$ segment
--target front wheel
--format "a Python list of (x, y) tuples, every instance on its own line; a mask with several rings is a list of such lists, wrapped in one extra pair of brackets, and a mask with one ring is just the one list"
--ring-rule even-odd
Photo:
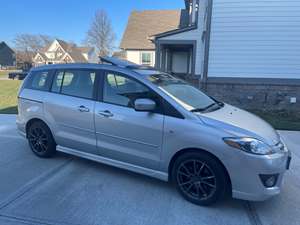
[(172, 172), (172, 179), (175, 184), (177, 189), (181, 194), (184, 198), (193, 203), (199, 205), (209, 205), (214, 203), (224, 195), (226, 188), (227, 183), (226, 179), (226, 175), (223, 168), (218, 161), (209, 155), (209, 154), (193, 152), (194, 153), (187, 153), (182, 155), (175, 161), (174, 166)]
[(47, 125), (40, 121), (39, 121), (32, 123), (28, 129), (27, 134), (28, 141), (31, 149), (33, 153), (40, 157), (44, 158), (48, 158), (54, 155), (56, 151), (56, 144), (54, 140), (51, 132)]

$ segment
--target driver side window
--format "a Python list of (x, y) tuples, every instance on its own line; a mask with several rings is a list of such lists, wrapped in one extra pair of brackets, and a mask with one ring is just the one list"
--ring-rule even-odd
[(104, 82), (103, 101), (107, 103), (133, 108), (135, 100), (141, 98), (150, 98), (154, 100), (154, 96), (151, 90), (145, 86), (138, 82), (130, 78), (123, 76), (119, 74), (115, 74), (111, 72), (109, 72), (105, 75)]

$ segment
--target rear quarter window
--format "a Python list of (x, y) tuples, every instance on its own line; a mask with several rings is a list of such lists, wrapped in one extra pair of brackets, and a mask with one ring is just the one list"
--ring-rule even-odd
[(30, 77), (29, 78), (26, 82), (25, 88), (37, 90), (45, 91), (49, 90), (50, 78), (51, 72), (49, 71), (34, 71), (30, 73)]

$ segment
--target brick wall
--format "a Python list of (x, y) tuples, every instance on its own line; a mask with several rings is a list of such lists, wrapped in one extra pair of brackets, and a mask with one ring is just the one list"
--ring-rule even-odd
[[(300, 114), (300, 80), (296, 80), (253, 79), (232, 79), (228, 78), (218, 79), (209, 79), (206, 84), (194, 78), (190, 78), (186, 80), (213, 97), (217, 99), (241, 108), (250, 110), (273, 111), (284, 111)], [(296, 103), (292, 102), (296, 99)]]
[[(252, 110), (275, 111), (285, 111), (299, 113), (300, 116), (300, 85), (294, 84), (285, 84), (249, 83), (232, 83), (228, 82), (224, 83), (216, 82), (209, 82), (205, 85), (200, 82), (200, 88), (210, 95), (220, 100), (236, 106), (242, 108)], [(296, 102), (292, 102), (296, 99)]]

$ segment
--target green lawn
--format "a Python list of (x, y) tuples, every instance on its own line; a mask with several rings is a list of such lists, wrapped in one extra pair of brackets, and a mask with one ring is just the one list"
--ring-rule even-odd
[(21, 81), (15, 80), (0, 80), (0, 114), (16, 114), (17, 112), (17, 94)]
[(8, 73), (10, 72), (6, 71), (2, 71), (1, 69), (0, 74), (0, 78), (7, 78), (8, 77)]
[(283, 111), (270, 112), (266, 112), (255, 110), (251, 112), (257, 115), (269, 123), (278, 130), (291, 130), (300, 131), (300, 113), (290, 113)]

